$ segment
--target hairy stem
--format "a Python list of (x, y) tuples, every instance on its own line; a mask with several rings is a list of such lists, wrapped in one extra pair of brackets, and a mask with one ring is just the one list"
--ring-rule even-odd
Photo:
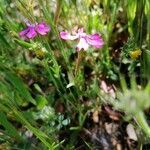
[(137, 122), (147, 136), (150, 137), (150, 128), (146, 121), (144, 114), (141, 110), (140, 112), (137, 113), (135, 117)]

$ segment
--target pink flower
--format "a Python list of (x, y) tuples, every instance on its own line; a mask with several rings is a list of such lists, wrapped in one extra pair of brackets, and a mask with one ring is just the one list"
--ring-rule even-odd
[(50, 31), (50, 27), (48, 25), (47, 26), (45, 22), (41, 22), (43, 23), (35, 24), (31, 24), (27, 23), (27, 28), (21, 31), (19, 34), (23, 39), (31, 39), (35, 37), (36, 36), (38, 35), (36, 34), (45, 35)]
[(90, 47), (88, 46), (92, 46), (96, 48), (101, 48), (104, 44), (104, 42), (100, 35), (98, 33), (90, 35), (87, 35), (83, 30), (83, 28), (80, 29), (79, 28), (77, 33), (75, 32), (74, 34), (70, 34), (70, 33), (66, 31), (67, 32), (62, 31), (64, 32), (60, 32), (60, 37), (65, 40), (74, 40), (78, 39), (79, 41), (79, 42), (76, 47), (77, 49), (77, 51), (79, 51), (83, 49), (84, 50), (86, 50)]
[(41, 35), (45, 35), (50, 31), (50, 27), (48, 25), (47, 26), (45, 22), (41, 22), (43, 23), (38, 24), (35, 26), (35, 30)]
[(29, 25), (31, 26), (27, 26), (29, 27), (19, 33), (20, 36), (24, 39), (29, 39), (34, 38), (37, 34), (35, 30), (35, 27), (33, 25)]

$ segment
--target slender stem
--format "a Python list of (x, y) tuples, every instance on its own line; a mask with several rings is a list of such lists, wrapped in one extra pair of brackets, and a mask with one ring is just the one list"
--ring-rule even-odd
[(135, 117), (137, 122), (141, 127), (145, 134), (149, 137), (150, 137), (150, 128), (146, 121), (144, 114), (141, 110), (140, 112), (137, 113)]
[(54, 22), (56, 26), (57, 26), (57, 25), (59, 18), (61, 10), (62, 2), (61, 0), (57, 0), (57, 6), (54, 18)]
[(75, 77), (77, 75), (79, 71), (79, 67), (81, 59), (81, 52), (80, 51), (76, 52), (78, 53), (76, 64), (75, 71)]

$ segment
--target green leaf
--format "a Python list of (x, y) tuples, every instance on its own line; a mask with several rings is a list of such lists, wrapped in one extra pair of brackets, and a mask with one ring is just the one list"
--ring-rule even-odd
[(146, 0), (145, 4), (146, 2), (145, 7), (145, 9), (144, 10), (146, 15), (150, 14), (150, 1), (148, 0)]
[(23, 46), (25, 48), (32, 48), (33, 46), (33, 44), (26, 42), (22, 40), (15, 39), (14, 41), (21, 46)]
[(22, 97), (26, 100), (34, 104), (36, 104), (35, 100), (33, 99), (25, 84), (23, 82), (18, 76), (11, 72), (7, 70), (4, 71), (5, 77), (17, 90)]
[(127, 13), (128, 19), (131, 21), (133, 21), (135, 17), (136, 13), (137, 4), (136, 0), (128, 0)]
[(62, 123), (65, 127), (66, 126), (70, 123), (70, 119), (66, 119), (62, 121)]
[(13, 110), (14, 114), (21, 123), (25, 125), (26, 128), (32, 132), (33, 132), (34, 135), (47, 147), (48, 147), (49, 150), (55, 150), (57, 147), (55, 139), (48, 136), (43, 132), (37, 128), (33, 127), (23, 115), (23, 114), (16, 109), (15, 111), (15, 109)]
[(23, 140), (21, 136), (20, 136), (18, 132), (15, 128), (7, 119), (6, 115), (2, 112), (0, 112), (0, 123), (6, 130), (6, 131), (8, 134), (9, 135), (14, 138), (18, 141), (22, 141)]
[(36, 97), (37, 107), (39, 109), (41, 109), (48, 103), (46, 98), (43, 96), (40, 95)]

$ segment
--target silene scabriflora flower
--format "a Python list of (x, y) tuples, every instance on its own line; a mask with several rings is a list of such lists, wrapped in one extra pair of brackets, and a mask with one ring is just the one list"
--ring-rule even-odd
[(84, 50), (86, 51), (89, 47), (90, 46), (92, 46), (96, 48), (101, 48), (104, 44), (104, 42), (101, 36), (99, 36), (101, 35), (97, 33), (89, 35), (84, 32), (83, 28), (79, 28), (81, 29), (78, 29), (78, 31), (71, 34), (67, 31), (64, 31), (60, 32), (60, 37), (65, 40), (77, 40), (78, 38), (79, 42), (76, 47), (77, 51)]
[(42, 35), (46, 35), (50, 30), (50, 26), (49, 26), (44, 22), (40, 23), (32, 24), (26, 23), (27, 27), (27, 28), (23, 30), (19, 33), (20, 37), (21, 37), (26, 40), (27, 39), (32, 39), (39, 34)]

